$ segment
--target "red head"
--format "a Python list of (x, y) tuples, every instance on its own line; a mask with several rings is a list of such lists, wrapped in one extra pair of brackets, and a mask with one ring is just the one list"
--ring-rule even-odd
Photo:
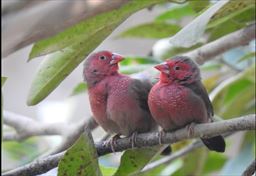
[(176, 82), (180, 84), (188, 84), (201, 79), (200, 76), (200, 72), (198, 67), (197, 66), (190, 58), (182, 56), (177, 56), (173, 58), (168, 60), (165, 63), (155, 66), (156, 70), (157, 69), (161, 72), (160, 79), (161, 82), (168, 83)]
[(84, 68), (83, 75), (85, 82), (86, 80), (90, 87), (103, 79), (107, 76), (113, 75), (117, 73), (118, 69), (118, 63), (124, 59), (123, 57), (117, 54), (113, 53), (109, 51), (99, 51), (101, 52), (94, 53), (87, 58), (84, 64)]

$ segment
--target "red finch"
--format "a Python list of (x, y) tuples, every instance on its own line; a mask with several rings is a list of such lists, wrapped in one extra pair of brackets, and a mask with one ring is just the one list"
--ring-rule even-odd
[[(147, 132), (156, 127), (156, 125), (150, 113), (147, 103), (148, 94), (152, 86), (148, 81), (144, 82), (119, 73), (118, 72), (118, 63), (124, 59), (122, 56), (108, 51), (102, 51), (90, 55), (86, 60), (84, 65), (83, 76), (88, 85), (89, 91), (88, 89), (90, 103), (92, 112), (97, 123), (107, 132), (127, 136), (138, 133)], [(113, 138), (111, 142), (111, 146), (113, 151)]]
[[(191, 128), (193, 123), (207, 123), (212, 121), (213, 114), (213, 109), (212, 105), (210, 101), (206, 90), (201, 82), (200, 71), (196, 64), (192, 60), (187, 57), (179, 56), (169, 60), (165, 63), (154, 67), (160, 71), (160, 79), (158, 83), (154, 85), (149, 94), (148, 102), (150, 110), (154, 119), (163, 129), (163, 131), (173, 131), (187, 126)], [(210, 151), (211, 150), (219, 152), (225, 152), (225, 142), (222, 136), (217, 136), (210, 138), (200, 138)]]

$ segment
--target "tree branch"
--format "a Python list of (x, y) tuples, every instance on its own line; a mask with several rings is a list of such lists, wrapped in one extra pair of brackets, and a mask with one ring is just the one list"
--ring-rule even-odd
[(21, 115), (6, 111), (4, 111), (3, 118), (3, 123), (15, 129), (16, 133), (12, 132), (6, 133), (4, 133), (3, 137), (3, 141), (18, 140), (23, 140), (33, 136), (52, 135), (60, 135), (64, 137), (71, 138), (75, 140), (80, 134), (81, 133), (83, 128), (81, 128), (86, 126), (84, 125), (89, 125), (89, 129), (93, 129), (97, 126), (95, 121), (92, 118), (88, 121), (85, 120), (76, 124), (56, 123), (51, 123), (53, 124), (39, 122), (33, 119)]
[(230, 49), (240, 46), (247, 45), (251, 40), (255, 39), (255, 23), (254, 23), (245, 28), (242, 29), (229, 34), (218, 39), (214, 41), (204, 45), (201, 47), (185, 54), (184, 55), (196, 60), (197, 63), (202, 64), (206, 61), (211, 59), (216, 56), (221, 54), (229, 50)]
[(251, 176), (255, 173), (256, 167), (256, 161), (254, 160), (246, 169), (243, 173), (242, 176)]
[[(163, 144), (171, 144), (185, 139), (201, 137), (210, 137), (230, 132), (233, 132), (243, 130), (254, 130), (256, 121), (255, 118), (255, 114), (252, 114), (241, 117), (228, 120), (210, 123), (204, 124), (199, 124), (194, 126), (194, 132), (189, 138), (188, 133), (186, 128), (178, 130), (172, 133), (167, 133), (163, 136), (162, 140)], [(31, 163), (21, 167), (15, 169), (10, 171), (3, 174), (3, 176), (30, 175), (34, 175), (43, 173), (57, 166), (58, 162), (64, 154), (64, 152), (58, 154), (50, 156), (43, 159), (39, 159)], [(153, 131), (152, 133), (148, 133), (138, 134), (136, 140), (136, 147), (141, 148), (139, 147), (154, 146), (159, 144), (158, 133)], [(131, 142), (130, 138), (123, 138), (117, 140), (113, 150), (118, 151), (122, 151), (131, 148)], [(101, 156), (109, 153), (113, 153), (110, 146), (103, 145), (103, 141), (95, 144), (99, 156)], [(44, 169), (38, 169), (42, 167)]]

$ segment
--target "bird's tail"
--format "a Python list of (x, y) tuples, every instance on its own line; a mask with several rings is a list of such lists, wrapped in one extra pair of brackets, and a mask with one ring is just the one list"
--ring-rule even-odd
[(169, 144), (161, 153), (161, 155), (166, 156), (171, 154), (172, 152), (171, 146)]
[(220, 135), (218, 136), (217, 136), (210, 138), (201, 138), (202, 142), (206, 145), (209, 150), (212, 150), (218, 152), (224, 152), (225, 150), (225, 143), (224, 138)]

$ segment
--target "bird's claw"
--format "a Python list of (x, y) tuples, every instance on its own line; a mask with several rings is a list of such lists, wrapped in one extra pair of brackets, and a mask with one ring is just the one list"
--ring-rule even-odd
[(103, 142), (104, 147), (105, 146), (109, 146), (110, 145), (112, 152), (115, 153), (114, 145), (116, 145), (116, 140), (120, 138), (120, 135), (118, 134), (112, 137), (108, 140)]
[(133, 132), (135, 133), (132, 133), (131, 139), (132, 149), (135, 147), (136, 142), (137, 132)]
[(194, 133), (194, 126), (196, 125), (193, 121), (192, 123), (186, 126), (186, 128), (188, 132), (188, 137), (191, 137)]
[(162, 138), (165, 134), (165, 133), (162, 129), (161, 131), (159, 131), (158, 135), (159, 139), (159, 143), (161, 146), (162, 142)]

